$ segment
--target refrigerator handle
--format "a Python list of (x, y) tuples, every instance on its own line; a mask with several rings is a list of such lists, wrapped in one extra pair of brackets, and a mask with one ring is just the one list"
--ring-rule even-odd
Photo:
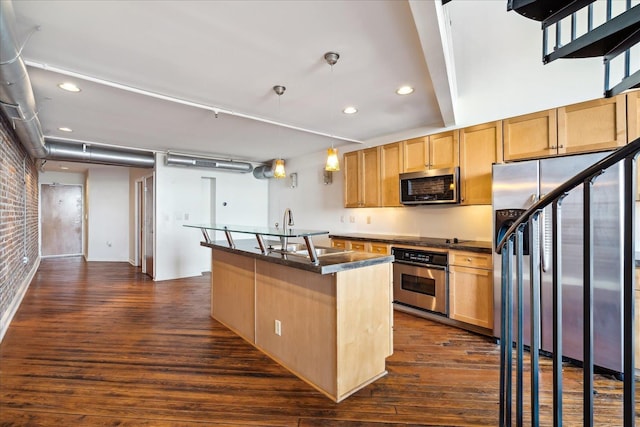
[[(546, 217), (546, 213), (547, 209), (543, 208), (540, 214), (540, 251), (541, 263), (542, 271), (546, 273), (548, 270), (548, 264), (547, 241), (547, 231), (548, 227)], [(542, 194), (539, 199), (541, 199), (546, 195)]]

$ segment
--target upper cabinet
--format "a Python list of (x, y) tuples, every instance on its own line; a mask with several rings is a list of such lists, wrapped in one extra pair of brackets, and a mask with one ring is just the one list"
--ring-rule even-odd
[(554, 156), (558, 154), (557, 131), (557, 109), (550, 110), (507, 119), (503, 120), (504, 161), (539, 158)]
[(492, 163), (502, 163), (502, 120), (466, 128), (460, 130), (460, 171), (461, 203), (466, 205), (483, 204), (491, 204)]
[(626, 96), (622, 94), (611, 98), (595, 100), (558, 108), (558, 154), (570, 154), (613, 149), (627, 144), (626, 125)]
[(397, 143), (387, 144), (382, 146), (380, 152), (380, 183), (381, 205), (386, 207), (401, 206), (399, 195), (399, 175), (403, 169), (403, 163), (402, 142), (395, 142)]
[(428, 162), (428, 136), (416, 138), (404, 141), (403, 146), (403, 172), (412, 172), (423, 171), (426, 169)]
[(379, 156), (380, 146), (345, 154), (343, 159), (344, 167), (345, 207), (375, 207), (380, 206), (380, 167)]
[(408, 140), (404, 142), (403, 157), (403, 172), (410, 172), (423, 171), (426, 169), (433, 169), (450, 168), (458, 165), (458, 154), (459, 148), (458, 137), (459, 131), (455, 130), (432, 135)]

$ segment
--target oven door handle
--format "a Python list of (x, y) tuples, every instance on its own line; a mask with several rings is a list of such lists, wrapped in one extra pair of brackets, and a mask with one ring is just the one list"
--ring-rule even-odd
[(425, 268), (441, 270), (445, 271), (449, 268), (446, 266), (437, 265), (429, 264), (418, 263), (414, 262), (406, 261), (395, 260), (394, 263), (403, 265), (407, 265), (421, 267)]

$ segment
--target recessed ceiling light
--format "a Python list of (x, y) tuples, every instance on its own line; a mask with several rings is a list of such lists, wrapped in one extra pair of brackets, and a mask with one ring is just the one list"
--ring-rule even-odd
[(60, 169), (65, 170), (69, 170), (69, 167), (65, 166), (60, 166)]
[(348, 114), (353, 114), (357, 113), (358, 110), (354, 107), (352, 106), (348, 106), (350, 107), (346, 107), (343, 111), (343, 113)]
[(414, 88), (410, 86), (402, 86), (396, 90), (396, 93), (399, 95), (404, 95), (411, 94), (414, 90)]
[(59, 127), (58, 130), (65, 132), (72, 132), (72, 129), (68, 127)]
[(58, 87), (64, 90), (72, 92), (80, 92), (81, 90), (78, 86), (72, 83), (66, 82), (64, 83), (62, 83), (58, 84)]

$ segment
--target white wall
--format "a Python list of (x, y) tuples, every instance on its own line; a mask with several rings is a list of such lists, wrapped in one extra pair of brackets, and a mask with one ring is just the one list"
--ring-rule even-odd
[[(215, 182), (216, 198), (215, 202), (216, 222), (229, 224), (267, 226), (268, 213), (268, 184), (266, 180), (257, 180), (252, 175), (192, 168), (186, 168), (164, 165), (164, 154), (158, 154), (156, 160), (156, 276), (156, 280), (162, 280), (199, 275), (204, 271), (210, 271), (210, 249), (201, 247), (202, 235), (198, 229), (184, 228), (184, 224), (209, 223), (210, 201), (210, 185)], [(252, 238), (252, 236), (240, 235), (236, 238)]]
[(92, 165), (87, 172), (86, 199), (87, 210), (86, 211), (88, 235), (87, 250), (87, 261), (129, 261), (129, 169), (124, 167)]

